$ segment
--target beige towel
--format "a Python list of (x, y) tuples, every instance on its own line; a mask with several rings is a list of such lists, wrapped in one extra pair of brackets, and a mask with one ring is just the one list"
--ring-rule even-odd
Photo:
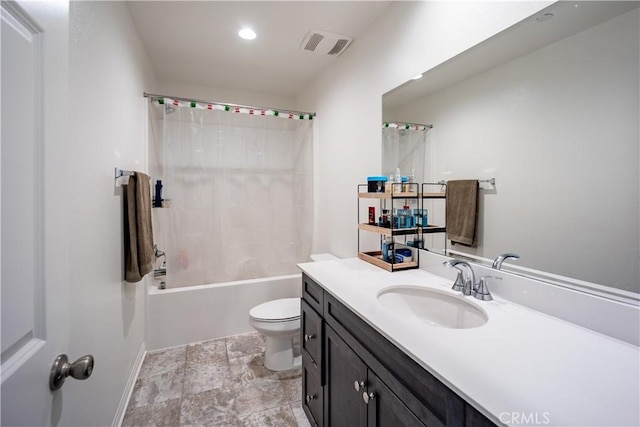
[(454, 243), (459, 243), (470, 246), (474, 245), (477, 214), (478, 192), (479, 184), (477, 180), (454, 180), (447, 182), (446, 197), (446, 223), (447, 237)]
[(124, 225), (125, 278), (127, 282), (133, 283), (138, 282), (153, 269), (153, 238), (151, 212), (150, 179), (148, 175), (136, 171), (129, 179), (128, 185), (123, 185)]

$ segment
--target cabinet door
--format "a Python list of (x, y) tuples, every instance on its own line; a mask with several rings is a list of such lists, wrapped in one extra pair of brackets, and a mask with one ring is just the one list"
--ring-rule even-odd
[(318, 315), (314, 309), (310, 307), (305, 300), (301, 300), (301, 335), (302, 357), (308, 357), (318, 370), (318, 376), (321, 377), (322, 373), (322, 333), (323, 323), (322, 318)]
[(324, 417), (325, 425), (333, 427), (363, 427), (367, 425), (367, 407), (362, 398), (362, 394), (366, 389), (367, 367), (349, 346), (328, 326), (325, 332), (325, 365), (327, 377), (325, 387), (325, 413)]
[(385, 427), (389, 426), (398, 427), (426, 427), (402, 402), (370, 369), (368, 375), (368, 386), (363, 395), (363, 401), (367, 402), (368, 427)]

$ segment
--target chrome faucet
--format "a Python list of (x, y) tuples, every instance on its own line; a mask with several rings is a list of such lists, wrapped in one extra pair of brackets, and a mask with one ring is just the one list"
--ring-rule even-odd
[(477, 286), (471, 294), (476, 298), (485, 301), (489, 301), (494, 300), (488, 288), (487, 284), (487, 280), (491, 279), (496, 280), (502, 280), (502, 277), (490, 276), (482, 276)]
[[(443, 265), (448, 268), (455, 268), (460, 271), (452, 288), (453, 290), (457, 291), (461, 291), (463, 295), (471, 295), (476, 287), (475, 275), (473, 270), (471, 266), (465, 261), (458, 259), (444, 261)], [(468, 273), (466, 279), (464, 272), (467, 271)], [(458, 267), (465, 267), (464, 270)]]
[(153, 248), (154, 252), (154, 255), (157, 261), (159, 258), (164, 257), (164, 262), (166, 262), (166, 253), (163, 251), (159, 250), (158, 246), (156, 245), (155, 244)]
[(154, 272), (154, 278), (157, 278), (166, 276), (166, 268), (163, 268), (162, 265), (163, 264), (166, 264), (166, 255), (164, 251), (159, 250), (159, 248), (155, 244), (153, 248), (154, 250), (154, 254), (156, 259), (156, 263), (159, 258), (164, 257), (164, 260), (160, 267), (162, 268), (154, 269), (153, 274)]
[(500, 270), (503, 262), (507, 259), (511, 258), (515, 259), (519, 259), (521, 257), (520, 256), (514, 253), (504, 253), (506, 254), (501, 254), (496, 257), (492, 265), (492, 268), (499, 270)]

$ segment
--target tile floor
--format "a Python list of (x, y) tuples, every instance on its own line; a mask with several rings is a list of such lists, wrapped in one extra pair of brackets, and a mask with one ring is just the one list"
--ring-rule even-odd
[(122, 426), (183, 426), (284, 427), (309, 426), (301, 405), (301, 370), (297, 369), (281, 372), (272, 372), (264, 367), (264, 338), (256, 333), (250, 333), (163, 350), (148, 353), (141, 368), (123, 421)]

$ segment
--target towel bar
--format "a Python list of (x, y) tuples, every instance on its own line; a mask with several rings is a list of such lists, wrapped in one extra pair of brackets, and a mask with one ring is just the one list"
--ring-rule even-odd
[(115, 173), (115, 179), (117, 179), (121, 177), (122, 176), (128, 176), (133, 175), (134, 172), (132, 171), (128, 171), (118, 168), (116, 168)]
[[(495, 178), (491, 178), (483, 180), (478, 180), (479, 183), (488, 183), (491, 185), (495, 186), (495, 182), (496, 182)], [(446, 185), (447, 183), (447, 181), (443, 180), (441, 180), (434, 184), (442, 185)]]
[(115, 170), (115, 179), (117, 179), (124, 176), (130, 176), (134, 174), (134, 172), (133, 171), (123, 170), (116, 167)]

